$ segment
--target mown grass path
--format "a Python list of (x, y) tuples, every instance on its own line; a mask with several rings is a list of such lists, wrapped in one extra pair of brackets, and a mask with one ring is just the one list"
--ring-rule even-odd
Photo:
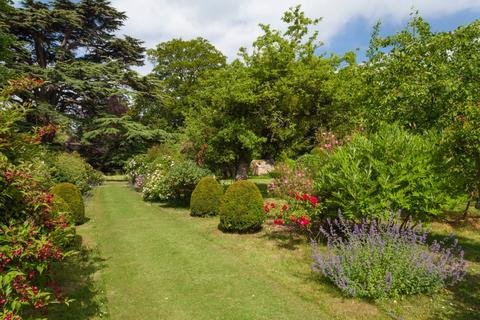
[(84, 289), (73, 292), (74, 308), (57, 312), (57, 319), (104, 319), (106, 310), (110, 319), (166, 319), (207, 320), (254, 319), (404, 319), (427, 320), (448, 319), (467, 320), (480, 318), (478, 299), (480, 295), (480, 238), (477, 231), (461, 231), (459, 238), (466, 251), (469, 268), (469, 274), (464, 282), (451, 290), (444, 290), (434, 295), (419, 295), (403, 299), (372, 302), (356, 299), (344, 298), (335, 288), (318, 278), (310, 269), (310, 248), (304, 239), (268, 225), (260, 233), (240, 235), (223, 233), (217, 230), (218, 218), (192, 218), (187, 209), (166, 207), (161, 205), (143, 202), (140, 195), (132, 190), (123, 182), (110, 182), (95, 189), (92, 198), (87, 201), (87, 215), (91, 220), (77, 229), (86, 246), (94, 249), (99, 255), (87, 270), (91, 276), (83, 276)]
[(139, 194), (129, 189), (125, 184), (112, 182), (96, 189), (89, 203), (87, 215), (92, 220), (80, 228), (79, 233), (86, 238), (97, 243), (106, 266), (100, 275), (105, 284), (110, 319), (324, 319), (344, 319), (351, 318), (364, 319), (383, 318), (375, 307), (365, 303), (341, 298), (336, 293), (326, 292), (312, 279), (313, 275), (309, 268), (308, 247), (294, 239), (272, 239), (268, 234), (242, 235), (224, 234), (218, 231), (216, 218), (203, 219), (190, 217), (187, 210), (167, 208), (143, 202)]

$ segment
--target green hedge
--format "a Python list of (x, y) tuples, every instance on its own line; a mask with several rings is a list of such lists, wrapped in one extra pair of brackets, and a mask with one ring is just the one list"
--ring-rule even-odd
[(84, 205), (81, 192), (79, 188), (73, 184), (69, 183), (59, 183), (53, 187), (51, 191), (55, 196), (60, 198), (64, 200), (68, 205), (71, 211), (72, 219), (75, 224), (80, 224), (84, 222), (85, 218), (85, 212)]
[(191, 197), (190, 206), (192, 216), (200, 216), (217, 215), (219, 209), (221, 198), (223, 194), (222, 188), (218, 182), (212, 176), (208, 176), (201, 179), (194, 190)]
[(221, 230), (235, 232), (244, 232), (255, 231), (260, 229), (265, 219), (265, 215), (263, 211), (263, 198), (257, 186), (251, 181), (242, 180), (235, 182), (231, 185), (228, 188), (222, 199), (219, 212), (220, 216), (220, 223), (219, 227)]

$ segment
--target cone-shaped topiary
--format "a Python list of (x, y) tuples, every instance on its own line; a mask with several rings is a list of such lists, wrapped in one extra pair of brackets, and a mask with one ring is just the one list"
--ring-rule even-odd
[(191, 196), (190, 204), (191, 214), (193, 216), (200, 216), (217, 215), (219, 209), (221, 198), (223, 194), (222, 188), (218, 182), (212, 176), (208, 176), (201, 179), (195, 188)]
[(220, 223), (219, 228), (224, 231), (243, 232), (255, 231), (261, 228), (265, 218), (265, 215), (263, 211), (263, 198), (257, 186), (251, 181), (242, 180), (235, 182), (229, 186), (222, 199), (219, 212), (220, 218)]
[(85, 219), (85, 212), (84, 205), (81, 192), (78, 187), (70, 183), (59, 183), (53, 187), (51, 191), (55, 196), (63, 199), (68, 205), (71, 211), (73, 219), (72, 219), (74, 223), (79, 224), (83, 223)]

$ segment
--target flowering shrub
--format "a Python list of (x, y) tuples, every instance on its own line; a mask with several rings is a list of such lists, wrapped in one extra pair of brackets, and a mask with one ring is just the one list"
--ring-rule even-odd
[[(178, 155), (176, 155), (174, 151), (171, 150), (171, 147), (162, 145), (153, 147), (145, 154), (136, 155), (127, 162), (124, 167), (126, 175), (128, 176), (131, 183), (134, 184), (135, 188), (141, 191), (147, 177), (157, 171), (157, 174), (166, 174), (175, 163), (176, 161), (180, 160)], [(137, 184), (137, 177), (141, 177)]]
[(292, 190), (295, 190), (302, 193), (311, 193), (313, 189), (313, 180), (306, 174), (304, 170), (300, 169), (292, 168), (285, 164), (278, 164), (275, 169), (275, 179), (268, 185), (267, 189), (269, 193), (275, 196), (280, 197), (287, 197), (289, 192)]
[(465, 273), (465, 262), (463, 258), (463, 253), (455, 240), (449, 245), (445, 242), (434, 241), (430, 246), (427, 242), (427, 232), (420, 227), (414, 228), (409, 221), (408, 226), (401, 228), (397, 218), (392, 216), (388, 221), (365, 220), (360, 224), (347, 223), (342, 217), (328, 223), (328, 227), (320, 229), (328, 241), (328, 253), (321, 253), (313, 242), (314, 254), (313, 270), (319, 272), (331, 281), (343, 292), (349, 296), (375, 298), (394, 297), (419, 293), (429, 293), (461, 280)]
[(58, 130), (58, 127), (52, 124), (48, 124), (48, 125), (41, 127), (35, 128), (34, 132), (35, 134), (33, 139), (31, 140), (34, 142), (51, 143), (55, 137), (56, 134)]
[(57, 285), (53, 282), (49, 270), (51, 265), (74, 253), (65, 249), (71, 247), (74, 231), (66, 218), (68, 206), (59, 206), (54, 196), (46, 191), (50, 185), (49, 170), (44, 170), (45, 164), (36, 161), (43, 158), (47, 152), (42, 150), (41, 144), (53, 138), (57, 128), (52, 126), (36, 130), (34, 134), (20, 133), (19, 122), (24, 119), (26, 108), (11, 99), (12, 95), (23, 88), (30, 89), (41, 84), (42, 81), (27, 79), (13, 80), (0, 96), (0, 248), (0, 319), (40, 318), (51, 303), (64, 303), (68, 301), (61, 293)]
[(329, 131), (319, 130), (316, 134), (316, 143), (319, 149), (323, 151), (329, 152), (333, 152), (336, 147), (342, 145), (343, 141), (336, 136), (333, 132)]
[(192, 161), (185, 160), (178, 162), (172, 162), (173, 166), (166, 172), (162, 170), (156, 170), (147, 176), (145, 182), (143, 189), (143, 196), (145, 200), (153, 201), (160, 200), (189, 200), (192, 193), (200, 179), (211, 174), (208, 170), (198, 166)]
[(62, 250), (67, 239), (73, 239), (73, 230), (65, 224), (62, 218), (48, 222), (48, 224), (41, 226), (35, 226), (29, 223), (0, 226), (0, 305), (3, 310), (0, 315), (4, 319), (21, 319), (22, 311), (27, 308), (46, 313), (48, 304), (55, 303), (64, 303), (69, 301), (63, 295), (61, 290), (51, 277), (50, 270), (52, 263), (61, 261), (74, 252)]
[(302, 194), (290, 192), (290, 195), (287, 203), (282, 204), (278, 204), (274, 202), (266, 202), (264, 205), (264, 212), (270, 217), (274, 219), (274, 224), (277, 225), (293, 226), (298, 227), (310, 232), (313, 223), (319, 224), (320, 220), (321, 204), (316, 196), (308, 194)]

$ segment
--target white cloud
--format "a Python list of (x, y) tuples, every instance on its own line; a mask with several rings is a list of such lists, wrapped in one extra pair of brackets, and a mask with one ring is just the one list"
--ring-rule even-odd
[[(191, 39), (200, 36), (206, 38), (231, 59), (235, 59), (238, 49), (242, 46), (249, 47), (260, 33), (259, 23), (270, 24), (275, 27), (282, 27), (280, 19), (283, 13), (290, 7), (301, 4), (308, 17), (323, 17), (322, 21), (318, 26), (321, 40), (327, 42), (350, 21), (357, 18), (364, 19), (373, 24), (376, 20), (399, 22), (407, 18), (413, 7), (419, 10), (423, 17), (439, 17), (468, 9), (475, 10), (480, 10), (480, 0), (343, 0), (206, 0), (201, 1), (197, 0), (112, 0), (112, 4), (118, 9), (126, 12), (129, 18), (126, 22), (121, 32), (144, 40), (147, 47), (154, 47), (157, 43), (175, 38)], [(144, 74), (151, 67), (147, 66), (139, 70)]]

